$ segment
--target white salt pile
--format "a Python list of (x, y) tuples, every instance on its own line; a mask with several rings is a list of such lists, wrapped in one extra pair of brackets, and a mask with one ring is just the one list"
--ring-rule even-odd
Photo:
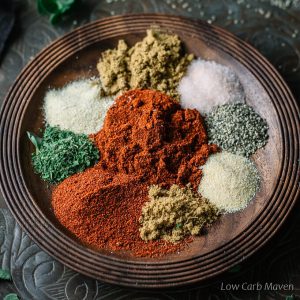
[(254, 164), (248, 159), (242, 156), (223, 151), (223, 152), (210, 156), (206, 164), (202, 167), (203, 175), (198, 190), (201, 195), (207, 199), (218, 208), (226, 213), (235, 212), (244, 209), (255, 195), (259, 187), (260, 179), (258, 172)]
[(107, 111), (115, 100), (111, 97), (100, 97), (100, 85), (98, 81), (90, 79), (85, 79), (83, 80), (75, 81), (70, 83), (61, 89), (53, 89), (48, 91), (44, 100), (44, 109), (45, 121), (51, 126), (57, 126), (63, 130), (69, 130), (79, 134), (90, 134), (98, 132), (102, 128), (105, 116)]
[(230, 68), (212, 61), (206, 61), (201, 59), (197, 59), (192, 62), (188, 68), (187, 73), (179, 82), (178, 90), (181, 100), (181, 104), (183, 108), (189, 108), (196, 109), (201, 113), (207, 113), (215, 106), (230, 103), (243, 102), (245, 101), (245, 97), (243, 89), (238, 77)]

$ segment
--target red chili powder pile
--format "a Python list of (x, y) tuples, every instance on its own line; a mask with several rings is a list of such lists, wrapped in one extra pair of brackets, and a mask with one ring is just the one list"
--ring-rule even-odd
[(102, 130), (91, 137), (100, 151), (100, 160), (97, 165), (81, 173), (71, 176), (58, 185), (53, 192), (52, 201), (55, 215), (64, 226), (83, 242), (98, 249), (117, 250), (130, 250), (137, 256), (157, 256), (178, 251), (191, 239), (186, 239), (181, 242), (174, 244), (164, 241), (154, 241), (144, 242), (139, 235), (139, 220), (143, 204), (148, 200), (148, 189), (151, 184), (158, 184), (164, 187), (168, 187), (175, 183), (183, 186), (190, 182), (196, 190), (201, 178), (201, 171), (198, 167), (205, 163), (209, 154), (217, 151), (216, 145), (207, 145), (207, 136), (200, 113), (196, 110), (182, 109), (179, 104), (168, 96), (159, 92), (150, 90), (132, 90), (121, 95), (107, 113)]

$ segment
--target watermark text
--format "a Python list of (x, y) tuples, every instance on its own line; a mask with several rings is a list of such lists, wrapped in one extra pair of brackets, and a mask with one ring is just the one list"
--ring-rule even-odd
[(246, 282), (240, 283), (227, 283), (221, 282), (220, 289), (223, 291), (235, 291), (239, 290), (250, 291), (259, 291), (263, 290), (268, 291), (293, 291), (294, 289), (294, 285), (290, 283), (275, 283), (271, 282), (259, 283), (261, 282), (251, 283)]

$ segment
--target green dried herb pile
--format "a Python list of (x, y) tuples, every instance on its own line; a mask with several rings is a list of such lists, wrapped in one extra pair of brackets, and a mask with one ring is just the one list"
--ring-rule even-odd
[(61, 130), (57, 127), (47, 126), (42, 139), (30, 133), (28, 133), (30, 139), (36, 147), (36, 152), (32, 154), (32, 160), (35, 172), (41, 176), (43, 180), (47, 181), (54, 184), (59, 182), (71, 175), (83, 171), (87, 168), (95, 164), (99, 158), (99, 152), (90, 139), (85, 134), (76, 134), (70, 131)]

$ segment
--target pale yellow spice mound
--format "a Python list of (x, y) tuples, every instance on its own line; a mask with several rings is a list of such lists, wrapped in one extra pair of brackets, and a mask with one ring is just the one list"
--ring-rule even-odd
[(179, 81), (185, 73), (188, 65), (193, 58), (192, 54), (187, 55), (183, 53), (182, 44), (177, 35), (170, 35), (159, 31), (147, 30), (147, 35), (142, 41), (137, 43), (131, 48), (128, 47), (124, 40), (120, 40), (116, 49), (111, 49), (103, 52), (97, 66), (103, 88), (102, 93), (105, 95), (113, 95), (131, 89), (154, 89), (165, 93), (175, 98), (178, 98), (177, 88)]
[(164, 189), (156, 185), (154, 185), (149, 187), (149, 197), (150, 201), (146, 203), (142, 209), (142, 215), (140, 218), (140, 235), (142, 239), (146, 241), (159, 239), (163, 239), (172, 242), (176, 242), (189, 235), (199, 235), (204, 227), (207, 227), (215, 221), (219, 217), (219, 212), (215, 206), (211, 204), (205, 199), (191, 189), (190, 184), (183, 188), (182, 188), (177, 185), (172, 185), (169, 190)]
[(253, 198), (259, 189), (260, 183), (260, 176), (253, 162), (242, 156), (223, 151), (221, 152), (210, 156), (206, 164), (202, 167), (203, 177), (197, 190), (220, 210), (226, 213), (230, 213), (239, 211), (245, 208)]

